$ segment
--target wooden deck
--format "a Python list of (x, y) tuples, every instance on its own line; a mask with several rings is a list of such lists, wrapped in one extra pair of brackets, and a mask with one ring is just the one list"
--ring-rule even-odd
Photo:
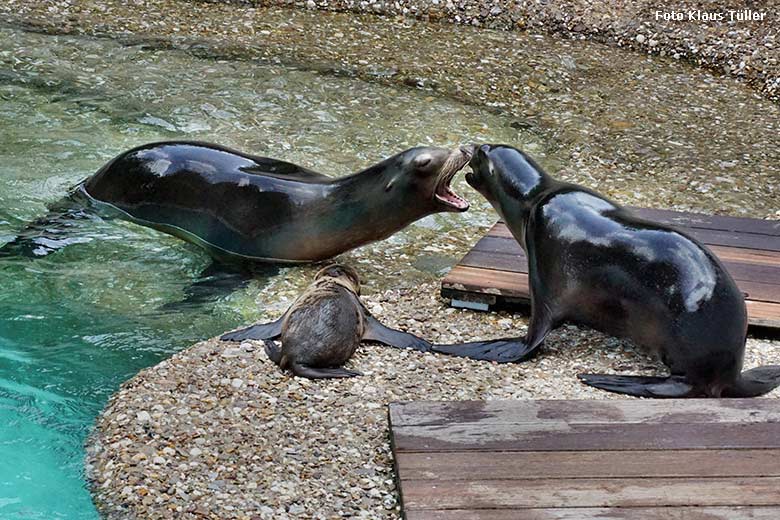
[[(705, 244), (721, 259), (741, 290), (745, 293), (750, 326), (780, 329), (780, 221), (762, 220), (675, 212), (671, 211), (633, 208), (643, 218), (676, 226)], [(525, 255), (504, 224), (499, 221), (450, 272), (442, 281), (442, 295), (453, 300), (453, 305), (485, 310), (495, 305), (526, 309), (529, 303), (528, 268)]]
[(389, 413), (397, 479), (406, 520), (580, 520), (605, 519), (680, 520), (780, 519), (780, 406), (777, 399), (688, 399), (666, 400), (416, 402), (390, 404)]

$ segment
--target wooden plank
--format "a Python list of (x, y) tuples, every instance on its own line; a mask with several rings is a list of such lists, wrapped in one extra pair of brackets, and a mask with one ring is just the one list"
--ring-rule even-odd
[[(528, 273), (528, 264), (525, 255), (482, 251), (475, 248), (466, 255), (458, 264), (462, 266), (519, 273)], [(745, 281), (764, 284), (776, 285), (775, 295), (780, 295), (780, 257), (777, 264), (761, 264), (733, 261), (721, 259), (730, 275), (737, 281)]]
[(626, 518), (647, 519), (780, 519), (780, 401), (773, 399), (692, 399), (688, 400), (579, 400), (391, 403), (389, 410), (393, 448), (406, 520), (526, 519), (578, 520)]
[[(460, 272), (460, 268), (478, 269), (485, 271), (513, 274), (520, 277), (519, 283), (527, 285), (527, 264), (518, 264), (515, 257), (510, 257), (506, 255), (490, 255), (486, 257), (481, 257), (479, 252), (472, 251), (457, 265), (445, 279), (448, 287), (458, 283), (467, 283), (474, 287), (478, 287), (478, 282), (473, 280), (473, 276), (490, 277), (498, 280), (498, 275)], [(741, 272), (743, 277), (734, 277), (738, 287), (749, 299), (774, 303), (780, 303), (780, 269), (766, 268), (766, 273), (759, 270), (752, 270), (748, 268)], [(458, 276), (467, 276), (470, 281), (466, 282), (459, 281)], [(485, 287), (495, 288), (501, 290), (501, 286), (486, 285)], [(499, 276), (503, 280), (508, 280), (508, 276)], [(750, 275), (755, 280), (744, 280)], [(762, 273), (766, 277), (761, 280)], [(524, 292), (523, 297), (528, 295)]]
[[(480, 299), (488, 295), (496, 295), (500, 303), (510, 303), (517, 307), (528, 306), (530, 302), (528, 294), (521, 291), (503, 289), (478, 287), (465, 288), (459, 279), (445, 279), (442, 283), (442, 295), (446, 298), (454, 298), (468, 300), (473, 298)], [(780, 328), (780, 304), (746, 300), (746, 305), (748, 313), (748, 322), (750, 326), (772, 328)]]
[(747, 300), (746, 305), (748, 313), (748, 320), (750, 325), (765, 327), (780, 328), (780, 304), (765, 302), (758, 302)]
[(392, 428), (393, 441), (396, 452), (467, 451), (624, 451), (651, 450), (744, 449), (780, 449), (780, 423), (732, 423), (722, 422), (705, 425), (673, 423), (656, 424), (628, 423), (618, 425), (604, 424), (573, 424), (559, 423), (537, 424), (532, 423), (495, 425), (478, 423), (470, 424), (451, 424), (428, 426), (401, 426)]
[(630, 508), (569, 508), (529, 509), (430, 510), (416, 510), (406, 511), (405, 520), (620, 520), (777, 520), (780, 516), (780, 507), (770, 506), (729, 506), (727, 507), (685, 507), (671, 508), (667, 507), (653, 508), (640, 507)]
[(774, 399), (698, 399), (646, 400), (629, 399), (611, 400), (501, 400), (479, 401), (430, 401), (394, 402), (389, 405), (390, 424), (393, 428), (405, 426), (428, 426), (462, 424), (502, 425), (564, 423), (571, 425), (606, 423), (610, 424), (639, 423), (652, 424), (726, 422), (734, 423), (747, 422), (780, 422), (780, 400)]
[(731, 261), (738, 262), (761, 265), (780, 266), (780, 253), (768, 251), (762, 251), (724, 246), (709, 246), (710, 250), (723, 261)]
[(483, 269), (461, 266), (454, 266), (442, 283), (442, 287), (446, 288), (498, 295), (504, 295), (528, 299), (529, 290), (528, 276), (516, 273)]
[(501, 224), (496, 224), (487, 235), (478, 241), (474, 248), (476, 250), (492, 253), (503, 253), (524, 256), (524, 251), (517, 241), (507, 232), (506, 236), (499, 234)]
[(670, 210), (646, 208), (626, 207), (643, 219), (683, 228), (698, 228), (745, 233), (763, 234), (773, 236), (780, 236), (780, 220), (767, 220), (686, 212), (681, 212)]
[(557, 479), (553, 480), (535, 479), (523, 480), (451, 481), (419, 480), (404, 483), (403, 499), (406, 510), (427, 509), (490, 509), (513, 508), (559, 508), (564, 505), (568, 508), (706, 506), (750, 505), (759, 506), (775, 506), (780, 504), (780, 477), (739, 477), (730, 479), (718, 478), (689, 478), (671, 479), (661, 478), (625, 479)]
[[(693, 228), (680, 228), (680, 230), (708, 246), (726, 246), (775, 252), (780, 252), (780, 237), (765, 235), (745, 233), (735, 233), (731, 231), (727, 231)], [(513, 238), (505, 224), (499, 223), (488, 233), (492, 236), (508, 238)]]
[(442, 287), (473, 291), (487, 294), (517, 296), (527, 299), (530, 291), (527, 273), (496, 269), (487, 269), (475, 266), (461, 265), (455, 265), (442, 281)]
[(700, 450), (634, 451), (628, 457), (624, 451), (585, 451), (574, 454), (570, 452), (460, 452), (448, 453), (444, 456), (438, 453), (400, 453), (396, 455), (397, 463), (403, 470), (403, 478), (405, 482), (424, 479), (441, 481), (450, 480), (477, 480), (545, 478), (583, 478), (700, 477), (704, 475), (710, 477), (771, 476), (780, 477), (780, 450), (718, 450)]
[(492, 270), (498, 270), (517, 273), (528, 273), (528, 264), (527, 259), (524, 254), (501, 253), (482, 251), (475, 248), (466, 254), (457, 265)]
[[(772, 251), (758, 250), (727, 246), (711, 245), (707, 247), (723, 261), (732, 261), (771, 266), (780, 266), (780, 253)], [(524, 251), (506, 229), (504, 235), (499, 234), (504, 224), (496, 224), (487, 235), (478, 241), (472, 250), (488, 253), (499, 253), (519, 256), (525, 258)]]
[[(479, 268), (456, 264), (442, 282), (442, 288), (486, 294), (501, 295), (528, 300), (530, 291), (528, 275), (524, 273)], [(780, 291), (775, 292), (774, 288), (780, 289), (779, 286), (765, 285), (755, 282), (737, 281), (738, 288), (748, 295), (748, 299), (756, 301), (764, 301), (776, 304), (780, 303)], [(775, 310), (770, 307), (764, 307), (764, 311)], [(780, 318), (780, 314), (775, 316)]]

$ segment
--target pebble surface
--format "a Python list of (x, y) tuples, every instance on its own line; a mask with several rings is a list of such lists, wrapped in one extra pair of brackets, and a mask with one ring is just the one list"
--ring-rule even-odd
[[(659, 364), (635, 351), (630, 344), (568, 324), (550, 335), (541, 354), (528, 362), (502, 365), (363, 344), (347, 366), (365, 375), (351, 379), (315, 381), (292, 377), (267, 359), (259, 342), (228, 343), (213, 339), (200, 343), (145, 371), (123, 385), (99, 418), (88, 448), (88, 468), (97, 505), (106, 518), (321, 519), (353, 518), (400, 519), (388, 433), (387, 404), (394, 401), (492, 399), (626, 399), (582, 385), (575, 376), (582, 372), (641, 374), (663, 373)], [(528, 319), (517, 315), (454, 310), (437, 296), (437, 285), (428, 284), (413, 288), (391, 290), (364, 298), (369, 309), (381, 321), (441, 343), (525, 333)], [(745, 368), (780, 362), (780, 342), (749, 338)], [(780, 397), (777, 389), (767, 396)]]

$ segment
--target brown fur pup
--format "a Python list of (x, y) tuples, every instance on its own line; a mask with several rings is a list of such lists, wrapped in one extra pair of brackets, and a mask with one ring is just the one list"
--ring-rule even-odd
[[(371, 340), (397, 347), (427, 351), (431, 348), (429, 343), (413, 335), (385, 327), (370, 315), (359, 299), (360, 283), (356, 271), (349, 267), (335, 264), (324, 268), (315, 275), (315, 280), (296, 300), (280, 319), (272, 323), (257, 325), (224, 335), (222, 340), (239, 341), (247, 339), (260, 339), (265, 341), (265, 349), (268, 357), (283, 369), (290, 369), (295, 375), (310, 378), (341, 378), (362, 375), (358, 372), (344, 369), (343, 365), (349, 360), (362, 340)], [(281, 347), (276, 341), (280, 337)]]

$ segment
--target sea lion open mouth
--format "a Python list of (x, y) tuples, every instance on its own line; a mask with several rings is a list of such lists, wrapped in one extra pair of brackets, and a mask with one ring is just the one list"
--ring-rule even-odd
[(462, 213), (470, 208), (469, 202), (455, 193), (451, 186), (451, 183), (457, 173), (465, 167), (469, 162), (473, 154), (473, 147), (469, 146), (462, 146), (451, 153), (442, 167), (438, 176), (434, 193), (434, 198), (446, 206)]

